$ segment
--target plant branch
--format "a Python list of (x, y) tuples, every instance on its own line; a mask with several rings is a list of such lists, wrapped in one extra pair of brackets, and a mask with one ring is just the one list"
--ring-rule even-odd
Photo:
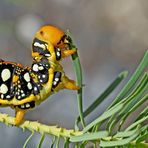
[[(27, 129), (31, 131), (32, 133), (28, 140), (27, 139), (26, 145), (34, 133), (34, 132), (38, 132), (42, 134), (42, 135), (47, 134), (49, 134), (58, 137), (63, 137), (65, 139), (69, 139), (69, 137), (72, 141), (70, 142), (72, 142), (78, 139), (78, 137), (81, 137), (78, 141), (83, 139), (85, 142), (86, 138), (88, 140), (93, 139), (94, 136), (97, 140), (100, 140), (100, 138), (104, 138), (102, 139), (109, 141), (113, 139), (108, 135), (106, 131), (101, 131), (97, 133), (91, 133), (89, 138), (89, 133), (85, 134), (81, 131), (76, 131), (72, 129), (69, 130), (67, 129), (55, 126), (51, 126), (39, 123), (40, 122), (34, 121), (24, 121), (24, 123), (19, 126), (18, 127), (18, 128), (22, 128), (23, 130)], [(14, 121), (15, 118), (8, 115), (9, 114), (0, 113), (0, 122), (4, 123), (6, 125), (10, 125), (15, 126)], [(137, 143), (141, 146), (148, 146), (147, 143)], [(131, 142), (128, 144), (135, 144), (135, 142)], [(118, 141), (115, 142), (119, 143)], [(99, 135), (98, 136), (98, 137), (95, 136)], [(120, 138), (119, 141), (121, 141)]]
[[(44, 133), (53, 135), (59, 137), (59, 136), (65, 138), (70, 138), (70, 136), (77, 136), (82, 135), (82, 132), (80, 131), (76, 131), (72, 129), (69, 130), (67, 129), (56, 126), (51, 126), (39, 123), (40, 122), (34, 121), (24, 121), (24, 123), (17, 127), (19, 127), (23, 129), (23, 130), (28, 129), (28, 130), (38, 132), (42, 134)], [(8, 115), (9, 114), (0, 113), (0, 122), (5, 123), (3, 124), (15, 126), (14, 121), (15, 118)]]

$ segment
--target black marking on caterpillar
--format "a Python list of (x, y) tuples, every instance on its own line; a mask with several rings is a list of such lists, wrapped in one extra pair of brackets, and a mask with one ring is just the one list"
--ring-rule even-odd
[(46, 47), (47, 43), (36, 38), (33, 40), (32, 49), (33, 47), (33, 52), (38, 52), (40, 55), (44, 55), (46, 57), (50, 57), (51, 55), (51, 54), (47, 49), (47, 45)]
[(35, 101), (31, 101), (33, 102), (28, 102), (21, 105), (16, 106), (21, 109), (30, 109), (35, 107)]
[(32, 71), (36, 74), (38, 75), (38, 79), (40, 84), (42, 84), (48, 82), (49, 75), (48, 74), (48, 70), (50, 67), (49, 62), (48, 64), (45, 58), (43, 58), (42, 57), (41, 62), (38, 62), (34, 61), (32, 65)]
[(61, 58), (61, 49), (57, 47), (55, 47), (54, 49), (55, 51), (56, 59), (58, 62)]
[(21, 100), (25, 98), (31, 94), (34, 86), (33, 85), (33, 80), (32, 80), (29, 72), (26, 68), (25, 70), (22, 70), (19, 76), (19, 79), (17, 85), (15, 86), (16, 88), (15, 95), (18, 100)]
[(0, 98), (4, 99), (5, 100), (9, 100), (13, 99), (14, 96), (12, 84), (12, 80), (15, 69), (13, 65), (9, 64), (4, 64), (4, 63), (2, 64), (1, 62), (0, 67)]
[(61, 79), (62, 73), (58, 71), (56, 72), (54, 72), (54, 76), (52, 86), (52, 90), (57, 87), (57, 86), (61, 81)]

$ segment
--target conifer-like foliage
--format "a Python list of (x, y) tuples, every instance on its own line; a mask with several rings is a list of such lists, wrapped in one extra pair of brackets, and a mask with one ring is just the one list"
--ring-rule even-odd
[[(130, 115), (144, 104), (148, 103), (148, 70), (147, 72), (148, 64), (148, 50), (147, 50), (139, 65), (131, 77), (128, 81), (120, 91), (113, 101), (106, 109), (102, 115), (98, 116), (95, 120), (90, 123), (86, 123), (84, 119), (88, 116), (91, 116), (91, 114), (105, 100), (115, 89), (121, 82), (121, 81), (127, 77), (128, 72), (126, 71), (121, 72), (110, 85), (95, 101), (90, 104), (87, 109), (83, 111), (83, 94), (83, 87), (81, 66), (78, 54), (78, 52), (72, 55), (72, 60), (77, 81), (77, 84), (82, 88), (77, 91), (77, 100), (78, 104), (79, 114), (76, 120), (74, 129), (69, 130), (65, 128), (67, 127), (61, 128), (61, 127), (45, 125), (37, 122), (26, 121), (18, 127), (24, 130), (30, 130), (31, 134), (26, 141), (23, 148), (26, 148), (28, 143), (33, 135), (37, 132), (41, 133), (41, 138), (37, 147), (41, 148), (44, 141), (45, 135), (52, 135), (54, 138), (53, 143), (48, 147), (52, 147), (56, 146), (58, 148), (60, 139), (63, 138), (65, 142), (62, 147), (68, 148), (71, 143), (77, 148), (84, 148), (89, 145), (93, 145), (90, 147), (125, 147), (130, 148), (134, 147), (138, 148), (148, 147), (146, 141), (148, 138), (148, 127), (147, 123), (148, 119), (148, 107), (143, 108), (141, 112), (137, 116), (133, 117), (133, 121), (129, 125), (125, 126), (125, 123)], [(0, 121), (8, 125), (14, 125), (14, 118), (2, 113), (0, 115)], [(76, 48), (71, 39), (70, 45), (72, 49)], [(104, 129), (103, 131), (101, 127), (103, 125)], [(69, 33), (67, 33), (70, 39)]]

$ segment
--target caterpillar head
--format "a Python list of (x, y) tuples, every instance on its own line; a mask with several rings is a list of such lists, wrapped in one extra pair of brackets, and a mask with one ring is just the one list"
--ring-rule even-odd
[(52, 26), (43, 26), (43, 28), (42, 26), (36, 34), (35, 37), (46, 42), (49, 42), (55, 46), (57, 46), (60, 42), (63, 36), (64, 36), (64, 32), (60, 29), (56, 27)]
[(32, 55), (34, 57), (44, 56), (48, 58), (53, 61), (55, 58), (55, 60), (59, 60), (63, 57), (69, 56), (75, 52), (75, 50), (67, 51), (68, 47), (69, 49), (67, 37), (64, 32), (60, 29), (56, 27), (48, 25), (49, 26), (44, 26), (39, 29), (35, 35), (35, 36), (32, 47), (33, 48)]

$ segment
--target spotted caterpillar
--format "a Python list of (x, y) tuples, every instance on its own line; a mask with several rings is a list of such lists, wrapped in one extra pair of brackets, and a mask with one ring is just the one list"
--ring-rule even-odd
[(74, 81), (69, 79), (65, 74), (62, 67), (59, 63), (62, 59), (75, 53), (77, 51), (74, 49), (69, 49), (69, 41), (66, 35), (63, 31), (56, 27), (52, 26), (44, 26), (39, 29), (35, 35), (32, 45), (32, 52), (33, 62), (31, 67), (26, 67), (22, 65), (17, 63), (0, 60), (0, 107), (6, 107), (8, 106), (15, 110), (15, 125), (20, 125), (23, 121), (25, 113), (29, 110), (35, 107), (50, 96), (52, 94), (60, 90), (66, 88), (64, 89), (78, 90), (79, 88)]

